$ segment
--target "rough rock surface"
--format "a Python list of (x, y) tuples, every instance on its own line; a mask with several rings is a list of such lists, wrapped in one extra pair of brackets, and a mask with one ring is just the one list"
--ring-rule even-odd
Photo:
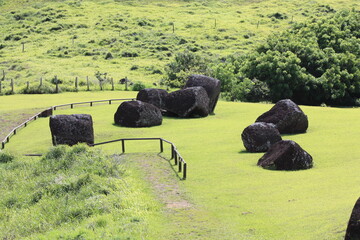
[(49, 121), (52, 138), (53, 145), (62, 144), (70, 145), (70, 146), (74, 145), (78, 143), (83, 143), (94, 144), (94, 136), (93, 123), (91, 115), (85, 114), (74, 114), (72, 115), (59, 115), (51, 116)]
[(243, 143), (247, 151), (252, 152), (265, 152), (269, 149), (271, 145), (277, 142), (282, 140), (281, 136), (278, 130), (274, 124), (270, 123), (257, 122), (245, 128), (241, 135)]
[(192, 87), (180, 90), (169, 93), (166, 99), (166, 110), (171, 113), (183, 118), (192, 117), (205, 117), (210, 113), (208, 112), (209, 100), (208, 95), (203, 87)]
[(122, 103), (121, 103), (114, 115), (115, 124), (128, 127), (149, 127), (163, 124), (162, 123), (162, 115), (160, 109), (153, 105), (145, 102), (139, 101), (127, 101)]
[(265, 154), (260, 158), (258, 162), (258, 166), (265, 168), (279, 170), (295, 170), (308, 169), (312, 167), (313, 163), (311, 155), (302, 149), (298, 144), (293, 141), (289, 140), (283, 140), (273, 144)]
[(53, 115), (53, 109), (51, 108), (44, 110), (40, 113), (39, 117), (41, 117), (45, 118)]
[(256, 119), (256, 122), (264, 122), (271, 123), (275, 124), (281, 134), (288, 133), (303, 133), (307, 131), (308, 125), (308, 118), (298, 106), (298, 105), (293, 102), (289, 99), (284, 99), (276, 103), (269, 111), (264, 113)]
[(220, 94), (221, 88), (221, 82), (217, 79), (202, 75), (198, 75), (194, 74), (194, 75), (189, 76), (184, 88), (200, 86), (204, 88), (206, 91), (208, 95), (209, 99), (209, 113), (213, 113), (217, 103)]
[(355, 204), (352, 211), (348, 224), (345, 236), (345, 240), (351, 240), (360, 239), (360, 197)]
[(165, 99), (168, 94), (169, 93), (165, 90), (161, 89), (148, 88), (139, 91), (136, 99), (143, 102), (149, 103), (161, 109), (165, 109)]

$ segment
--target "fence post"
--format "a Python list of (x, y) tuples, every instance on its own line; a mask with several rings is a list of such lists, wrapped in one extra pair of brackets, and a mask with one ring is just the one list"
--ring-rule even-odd
[(109, 101), (109, 105), (111, 105), (112, 101), (110, 99)]
[(183, 180), (185, 180), (187, 176), (187, 165), (188, 164), (184, 163), (183, 172)]
[(161, 138), (160, 140), (160, 151), (162, 154), (163, 150), (163, 142)]
[(125, 143), (124, 139), (120, 140), (122, 141), (122, 153), (125, 153)]
[(75, 80), (75, 90), (78, 91), (78, 77), (76, 77)]
[(55, 75), (54, 79), (56, 86), (56, 93), (59, 93), (59, 89), (58, 82), (57, 75)]
[(175, 165), (179, 164), (178, 163), (178, 156), (176, 151), (174, 151), (174, 157)]
[(173, 21), (172, 26), (172, 30), (174, 34), (175, 31), (175, 25)]
[(73, 104), (69, 105), (71, 106), (71, 109), (73, 109)]
[(87, 83), (87, 91), (90, 91), (89, 84), (89, 80), (88, 76), (86, 77)]
[(26, 43), (22, 42), (22, 52), (25, 52), (25, 44)]
[(181, 172), (182, 170), (182, 162), (180, 157), (179, 161), (178, 172)]
[(113, 78), (111, 78), (112, 90), (113, 92), (114, 90), (114, 83)]
[(2, 81), (6, 80), (5, 79), (5, 70), (3, 70), (3, 75), (1, 80), (0, 81), (0, 94), (2, 91)]
[(174, 157), (174, 147), (172, 143), (171, 145), (171, 159), (175, 158)]
[(13, 95), (14, 91), (14, 81), (15, 80), (11, 79), (11, 92)]
[(5, 142), (2, 142), (2, 149), (6, 148), (5, 147)]

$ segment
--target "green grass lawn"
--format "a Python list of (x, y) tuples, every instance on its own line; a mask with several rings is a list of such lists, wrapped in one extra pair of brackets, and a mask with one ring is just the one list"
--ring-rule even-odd
[[(188, 164), (188, 180), (178, 182), (178, 186), (193, 207), (175, 210), (176, 214), (162, 214), (150, 227), (164, 239), (183, 239), (184, 235), (194, 239), (343, 239), (348, 220), (353, 206), (359, 195), (359, 186), (360, 150), (357, 146), (360, 134), (358, 123), (360, 112), (358, 108), (329, 108), (300, 106), (309, 117), (309, 128), (306, 134), (286, 135), (282, 138), (294, 140), (314, 157), (314, 168), (302, 171), (285, 172), (265, 170), (255, 166), (262, 153), (246, 153), (240, 137), (242, 130), (249, 125), (262, 113), (271, 108), (271, 104), (235, 103), (220, 101), (213, 115), (206, 118), (186, 119), (164, 118), (162, 125), (157, 127), (133, 129), (113, 125), (113, 117), (118, 105), (107, 105), (61, 110), (54, 112), (58, 114), (87, 113), (93, 116), (96, 142), (129, 137), (162, 137), (175, 143), (178, 149)], [(51, 139), (48, 119), (40, 119), (20, 131), (6, 146), (6, 150), (17, 154), (34, 153), (45, 153), (51, 145)], [(127, 152), (158, 152), (158, 143), (128, 143)], [(86, 100), (83, 94), (57, 94), (59, 100), (63, 96), (69, 101), (81, 96), (83, 101), (103, 98), (105, 93), (93, 94)], [(121, 143), (115, 143), (100, 147), (109, 154), (120, 151)], [(54, 95), (42, 95), (43, 102), (55, 102)], [(30, 96), (13, 96), (12, 101), (17, 103), (17, 97), (25, 98)], [(137, 167), (134, 163), (133, 168), (140, 172), (144, 171), (143, 167)], [(166, 161), (159, 165), (170, 169)], [(167, 222), (166, 228), (161, 227), (160, 222)], [(150, 182), (144, 176), (138, 180)], [(151, 240), (158, 237), (148, 235)], [(133, 155), (125, 155), (131, 160)], [(171, 172), (172, 176), (176, 179), (175, 173)]]

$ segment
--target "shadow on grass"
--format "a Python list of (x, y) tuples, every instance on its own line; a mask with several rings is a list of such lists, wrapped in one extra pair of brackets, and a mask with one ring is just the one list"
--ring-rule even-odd
[[(179, 166), (174, 164), (176, 163), (172, 164), (171, 161), (173, 159), (169, 159), (164, 156), (162, 156), (162, 153), (158, 153), (157, 155), (161, 158), (165, 160), (167, 162), (168, 162), (169, 165), (175, 174), (178, 179), (181, 180), (185, 180), (179, 175), (181, 174), (178, 170), (177, 168), (176, 170), (176, 166)], [(177, 163), (180, 164), (182, 163)]]

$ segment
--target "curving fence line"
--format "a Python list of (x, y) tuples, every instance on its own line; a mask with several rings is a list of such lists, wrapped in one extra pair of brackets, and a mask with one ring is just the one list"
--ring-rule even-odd
[(88, 145), (93, 147), (95, 146), (112, 143), (121, 141), (122, 145), (122, 153), (125, 153), (125, 142), (128, 141), (154, 140), (158, 140), (160, 144), (160, 153), (164, 152), (164, 147), (163, 142), (167, 143), (171, 145), (171, 159), (174, 159), (175, 165), (179, 166), (178, 167), (178, 172), (183, 174), (182, 179), (183, 180), (185, 180), (187, 176), (187, 164), (186, 162), (180, 154), (177, 149), (175, 145), (171, 142), (165, 139), (161, 138), (121, 138), (123, 139), (119, 139), (108, 141), (92, 144), (88, 144)]
[[(48, 117), (53, 115), (53, 111), (54, 111), (61, 107), (66, 107), (70, 106), (71, 109), (78, 105), (89, 105), (90, 107), (97, 103), (104, 103), (112, 104), (112, 102), (123, 101), (136, 100), (132, 98), (127, 98), (125, 99), (117, 99), (99, 100), (93, 101), (72, 103), (68, 104), (56, 105), (46, 109), (38, 113), (31, 117), (27, 120), (16, 127), (7, 135), (1, 143), (1, 149), (5, 149), (5, 144), (9, 142), (11, 137), (15, 135), (21, 129), (25, 127), (30, 123), (40, 118)], [(112, 143), (122, 141), (122, 153), (125, 153), (125, 141), (154, 140), (158, 140), (160, 144), (160, 153), (164, 152), (164, 142), (171, 145), (171, 159), (174, 159), (175, 165), (179, 166), (178, 167), (178, 172), (183, 174), (182, 180), (185, 180), (187, 176), (187, 163), (180, 154), (177, 149), (175, 145), (171, 142), (165, 139), (161, 138), (122, 138), (124, 139), (119, 139), (103, 142), (88, 145), (92, 147), (100, 145)], [(25, 156), (41, 156), (41, 154), (28, 154)]]
[(83, 102), (72, 103), (68, 104), (56, 105), (46, 109), (36, 114), (13, 129), (4, 139), (1, 143), (1, 149), (5, 149), (5, 144), (9, 142), (11, 137), (15, 135), (21, 129), (25, 127), (31, 122), (36, 120), (39, 118), (48, 117), (52, 115), (53, 115), (53, 111), (54, 111), (61, 107), (66, 107), (70, 106), (70, 108), (74, 108), (74, 106), (79, 105), (85, 105), (89, 104), (90, 107), (97, 103), (105, 103), (112, 104), (113, 102), (120, 101), (124, 101), (135, 100), (132, 98), (128, 98), (124, 99), (117, 99), (99, 100)]

